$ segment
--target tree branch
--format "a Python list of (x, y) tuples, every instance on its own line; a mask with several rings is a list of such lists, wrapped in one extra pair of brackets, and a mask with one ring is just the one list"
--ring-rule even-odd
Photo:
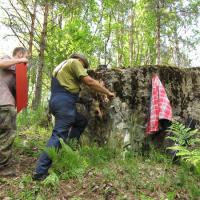
[(30, 34), (30, 30), (29, 27), (26, 22), (25, 22), (23, 18), (16, 8), (11, 1), (12, 0), (9, 0), (10, 3), (13, 8), (18, 15), (21, 20), (28, 30)]
[(10, 26), (9, 27), (12, 31), (19, 41), (23, 46), (24, 48), (25, 46), (25, 45), (20, 38), (20, 37), (12, 27), (12, 21), (9, 14), (7, 10), (2, 7), (1, 7), (6, 13), (8, 16), (10, 22)]

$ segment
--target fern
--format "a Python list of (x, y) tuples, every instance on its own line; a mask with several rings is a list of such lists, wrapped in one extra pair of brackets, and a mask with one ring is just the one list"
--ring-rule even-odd
[(53, 172), (51, 172), (51, 173), (42, 183), (46, 186), (48, 186), (57, 187), (59, 182), (59, 177), (57, 176), (58, 175)]
[(173, 136), (166, 137), (174, 141), (177, 145), (184, 146), (189, 146), (195, 143), (196, 143), (200, 142), (200, 139), (195, 138), (196, 135), (199, 134), (199, 130), (197, 129), (193, 130), (190, 128), (185, 127), (184, 125), (178, 122), (174, 121), (170, 127), (170, 129), (169, 131), (173, 133)]
[(181, 157), (182, 159), (183, 160), (184, 160), (195, 167), (198, 172), (200, 173), (200, 150), (198, 149), (190, 150), (186, 148), (188, 147), (178, 146), (172, 146), (174, 147), (170, 147), (169, 149), (177, 151), (176, 155)]
[(88, 164), (85, 158), (81, 156), (80, 155), (78, 151), (71, 150), (73, 149), (65, 143), (61, 138), (60, 141), (62, 148), (58, 150), (54, 148), (51, 147), (46, 149), (46, 151), (52, 160), (52, 170), (57, 174), (63, 179), (68, 179), (74, 177), (76, 177), (77, 178), (82, 176), (88, 166)]
[(167, 148), (175, 151), (177, 156), (181, 157), (182, 160), (184, 160), (191, 165), (193, 165), (196, 169), (199, 174), (200, 172), (200, 149), (198, 149), (197, 145), (195, 145), (200, 143), (200, 138), (197, 138), (199, 131), (198, 129), (193, 130), (189, 128), (186, 128), (184, 125), (177, 122), (173, 122), (171, 128), (170, 126), (170, 131), (173, 132), (174, 135), (172, 136), (166, 137), (172, 140), (176, 143), (176, 144), (177, 145)]

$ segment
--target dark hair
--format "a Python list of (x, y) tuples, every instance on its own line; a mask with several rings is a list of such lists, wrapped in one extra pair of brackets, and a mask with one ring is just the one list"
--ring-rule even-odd
[(70, 58), (74, 58), (79, 59), (82, 61), (83, 61), (84, 65), (84, 68), (89, 68), (89, 63), (87, 59), (84, 55), (77, 53), (75, 53), (71, 55)]
[(21, 47), (16, 47), (13, 51), (13, 55), (14, 57), (17, 53), (21, 52), (19, 53), (25, 54), (27, 50), (25, 48)]

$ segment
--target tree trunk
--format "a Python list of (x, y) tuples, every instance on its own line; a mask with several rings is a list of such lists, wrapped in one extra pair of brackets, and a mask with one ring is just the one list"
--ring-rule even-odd
[(107, 65), (108, 64), (107, 61), (108, 60), (107, 55), (108, 54), (107, 49), (108, 45), (111, 35), (111, 27), (112, 13), (110, 13), (109, 17), (109, 21), (108, 34), (106, 40), (105, 38), (104, 47), (104, 64)]
[(43, 26), (41, 34), (40, 46), (39, 57), (39, 64), (37, 70), (36, 80), (35, 89), (35, 95), (32, 104), (33, 108), (37, 108), (41, 102), (42, 88), (42, 79), (44, 64), (44, 56), (46, 44), (47, 26), (48, 19), (49, 7), (48, 1), (46, 1), (45, 6), (44, 15)]
[(36, 14), (37, 4), (37, 0), (35, 0), (33, 9), (33, 13), (30, 13), (31, 17), (31, 27), (29, 35), (30, 35), (29, 44), (29, 53), (31, 58), (32, 56), (33, 42), (35, 27)]
[(130, 19), (131, 20), (130, 25), (130, 34), (129, 39), (130, 37), (129, 41), (129, 45), (130, 59), (130, 66), (133, 66), (133, 58), (134, 60), (133, 55), (134, 57), (133, 48), (134, 42), (133, 38), (134, 32), (134, 12), (135, 11), (131, 10), (131, 14)]
[(176, 66), (178, 66), (179, 68), (180, 64), (180, 56), (179, 41), (177, 31), (176, 29), (174, 34), (175, 44), (175, 62)]
[(121, 26), (119, 30), (118, 29), (116, 33), (117, 43), (117, 65), (118, 67), (122, 67), (123, 63), (122, 64), (123, 60), (123, 56), (124, 40), (123, 42), (124, 38), (123, 40), (124, 32), (124, 20), (126, 20), (122, 18), (120, 13), (119, 11), (117, 21)]
[(156, 14), (157, 12), (156, 19), (156, 64), (159, 65), (161, 64), (161, 60), (160, 56), (161, 58), (160, 46), (161, 42), (160, 31), (161, 22), (160, 9), (160, 0), (157, 0), (156, 7)]

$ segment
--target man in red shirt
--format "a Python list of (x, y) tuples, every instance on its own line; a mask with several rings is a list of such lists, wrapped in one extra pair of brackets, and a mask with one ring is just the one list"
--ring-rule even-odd
[(12, 146), (15, 138), (16, 132), (16, 111), (15, 107), (16, 99), (16, 84), (15, 69), (15, 65), (19, 63), (27, 63), (28, 61), (26, 57), (27, 57), (27, 51), (22, 47), (18, 47), (14, 49), (12, 58), (8, 56), (4, 56), (4, 57), (0, 59), (0, 176), (10, 176), (15, 175), (15, 171), (13, 167), (10, 162), (11, 161), (12, 151)]

